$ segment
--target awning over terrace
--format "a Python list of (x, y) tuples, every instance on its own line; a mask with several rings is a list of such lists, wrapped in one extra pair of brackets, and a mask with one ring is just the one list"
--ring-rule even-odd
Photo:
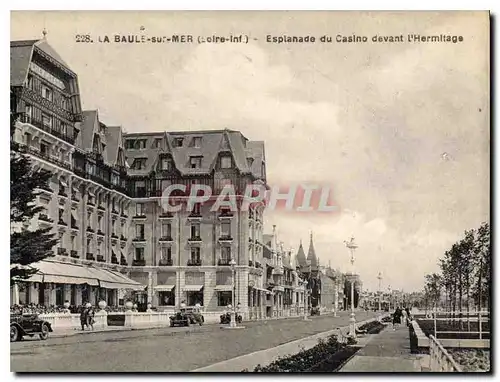
[(120, 273), (111, 270), (76, 264), (71, 264), (60, 262), (43, 260), (30, 266), (39, 271), (24, 281), (33, 282), (37, 282), (63, 284), (87, 284), (93, 286), (98, 286), (102, 288), (113, 289), (122, 289), (143, 290), (145, 286), (131, 279)]

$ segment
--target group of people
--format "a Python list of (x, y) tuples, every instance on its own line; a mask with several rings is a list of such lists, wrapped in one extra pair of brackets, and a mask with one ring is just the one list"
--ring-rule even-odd
[(411, 320), (411, 315), (410, 310), (407, 306), (402, 309), (398, 306), (392, 316), (393, 320), (393, 329), (396, 330), (401, 324), (408, 326)]
[(95, 315), (95, 311), (91, 303), (86, 303), (82, 308), (80, 314), (80, 319), (82, 330), (83, 331), (84, 331), (86, 327), (92, 330), (94, 329), (93, 326), (95, 321), (94, 317)]
[(11, 314), (38, 314), (59, 313), (65, 313), (65, 307), (55, 306), (47, 306), (36, 304), (20, 304), (18, 305), (11, 305), (10, 310)]

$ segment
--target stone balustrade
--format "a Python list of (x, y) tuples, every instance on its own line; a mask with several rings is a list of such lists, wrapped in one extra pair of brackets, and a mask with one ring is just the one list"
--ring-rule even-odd
[[(170, 321), (169, 317), (174, 313), (174, 309), (169, 309), (159, 312), (155, 311), (147, 312), (135, 312), (131, 311), (121, 312), (107, 312), (103, 310), (97, 311), (94, 317), (95, 321), (94, 325), (94, 329), (106, 329), (108, 326), (108, 316), (121, 316), (123, 324), (109, 326), (118, 328), (122, 325), (128, 328), (166, 327), (170, 325)], [(50, 323), (54, 331), (81, 330), (80, 314), (62, 313), (48, 313), (46, 314), (40, 314), (39, 318), (46, 320)], [(254, 309), (250, 308), (248, 312), (242, 312), (244, 320), (264, 320), (268, 319), (262, 311), (260, 307), (254, 307)], [(282, 318), (300, 316), (303, 312), (303, 307), (292, 308), (273, 313), (274, 318)], [(218, 324), (220, 321), (220, 315), (224, 312), (220, 311), (213, 311), (209, 312), (202, 312), (205, 324)]]

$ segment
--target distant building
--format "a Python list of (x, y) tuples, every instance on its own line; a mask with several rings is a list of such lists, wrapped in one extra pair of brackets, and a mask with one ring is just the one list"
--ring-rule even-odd
[(307, 287), (309, 299), (308, 307), (318, 307), (322, 310), (331, 311), (340, 310), (343, 305), (343, 287), (342, 283), (343, 277), (341, 273), (333, 269), (329, 266), (323, 266), (319, 264), (319, 259), (316, 254), (313, 241), (313, 236), (311, 232), (308, 253), (306, 258), (303, 246), (301, 241), (296, 256), (297, 269), (300, 275), (308, 281)]

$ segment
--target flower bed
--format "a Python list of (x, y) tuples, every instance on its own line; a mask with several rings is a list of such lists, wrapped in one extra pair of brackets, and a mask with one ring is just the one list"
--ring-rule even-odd
[(491, 369), (490, 364), (491, 358), (491, 354), (489, 350), (475, 349), (448, 349), (448, 351), (453, 358), (458, 364), (462, 366), (462, 370), (466, 372), (489, 372)]
[[(351, 340), (346, 344), (338, 342), (337, 337), (333, 335), (326, 340), (319, 340), (317, 345), (310, 349), (301, 351), (297, 354), (280, 358), (268, 365), (264, 367), (258, 364), (252, 372), (319, 372), (326, 371), (331, 372), (337, 369), (356, 352), (360, 348), (350, 347), (347, 345), (355, 343)], [(246, 368), (243, 372), (249, 372)]]
[[(437, 334), (437, 338), (448, 339), (479, 339), (479, 333), (468, 333), (468, 325), (466, 321), (463, 322), (461, 327), (459, 321), (436, 321)], [(429, 319), (417, 319), (418, 323), (420, 327), (427, 337), (428, 336), (434, 333), (434, 321)], [(470, 332), (477, 332), (479, 328), (478, 322), (470, 322)], [(489, 322), (484, 322), (481, 324), (483, 332), (489, 332), (490, 328)], [(482, 333), (482, 339), (490, 339), (490, 333)], [(442, 331), (455, 331), (461, 333), (438, 333)]]
[(367, 334), (377, 334), (385, 328), (385, 325), (381, 323), (378, 321), (373, 321), (363, 325), (358, 328), (361, 331), (366, 331)]

